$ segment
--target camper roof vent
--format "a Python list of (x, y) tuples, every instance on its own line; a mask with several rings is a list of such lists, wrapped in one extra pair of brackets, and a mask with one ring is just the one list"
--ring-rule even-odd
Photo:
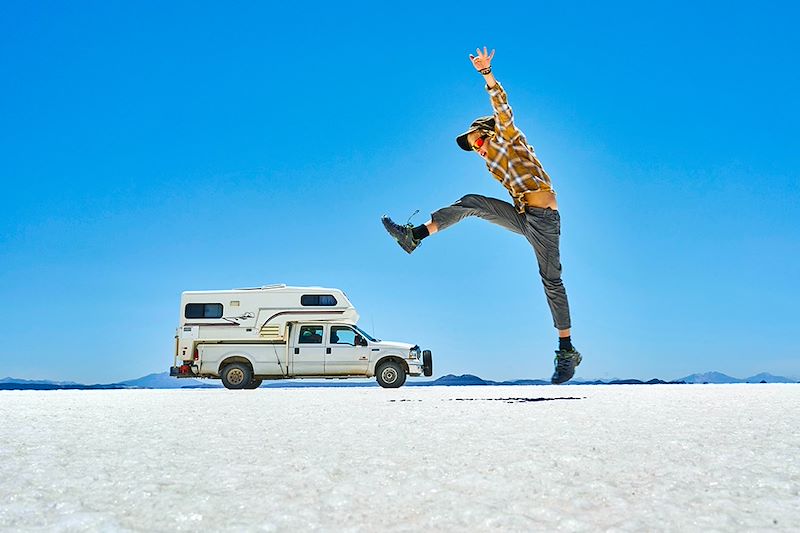
[(266, 285), (258, 287), (250, 287), (238, 288), (232, 290), (259, 290), (266, 289), (281, 288), (285, 288), (287, 284), (273, 284), (269, 285)]

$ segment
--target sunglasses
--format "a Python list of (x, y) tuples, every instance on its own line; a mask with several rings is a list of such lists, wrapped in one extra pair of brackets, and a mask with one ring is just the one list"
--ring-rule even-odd
[(489, 136), (490, 135), (486, 134), (480, 137), (472, 144), (472, 148), (474, 151), (478, 151), (485, 143)]

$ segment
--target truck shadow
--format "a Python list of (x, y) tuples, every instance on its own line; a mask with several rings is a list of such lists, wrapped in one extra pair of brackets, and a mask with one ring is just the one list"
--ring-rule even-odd
[[(585, 397), (539, 397), (535, 398), (527, 397), (511, 397), (507, 398), (443, 398), (438, 401), (501, 401), (507, 403), (516, 403), (539, 402), (559, 400), (576, 400), (585, 399)], [(397, 400), (393, 399), (389, 402), (422, 402), (422, 399), (401, 399)]]

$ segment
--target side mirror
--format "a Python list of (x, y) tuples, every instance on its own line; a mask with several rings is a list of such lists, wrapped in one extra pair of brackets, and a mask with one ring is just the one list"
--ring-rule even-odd
[(355, 340), (356, 347), (357, 346), (368, 346), (368, 344), (366, 340), (363, 336), (359, 335), (356, 335)]

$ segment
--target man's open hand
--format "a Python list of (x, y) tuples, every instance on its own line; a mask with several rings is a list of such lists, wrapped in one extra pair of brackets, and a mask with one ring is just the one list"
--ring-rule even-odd
[(478, 47), (476, 50), (477, 56), (470, 54), (469, 57), (473, 64), (476, 70), (480, 71), (491, 67), (491, 61), (495, 53), (494, 48), (489, 54), (485, 46), (482, 52)]

